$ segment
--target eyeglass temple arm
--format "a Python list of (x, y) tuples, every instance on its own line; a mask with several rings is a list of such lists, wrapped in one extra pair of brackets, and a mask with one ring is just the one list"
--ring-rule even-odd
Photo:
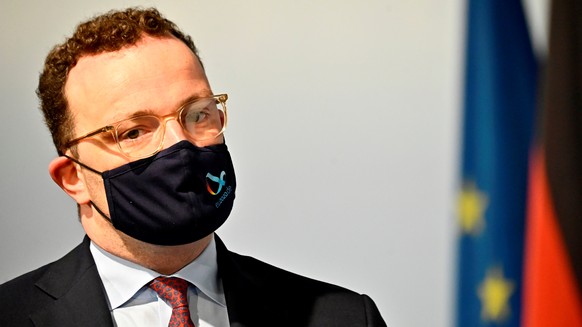
[(113, 126), (106, 126), (104, 127), (99, 129), (88, 133), (84, 135), (74, 139), (70, 141), (65, 144), (65, 148), (68, 148), (76, 144), (83, 139), (102, 133), (111, 131), (113, 128)]

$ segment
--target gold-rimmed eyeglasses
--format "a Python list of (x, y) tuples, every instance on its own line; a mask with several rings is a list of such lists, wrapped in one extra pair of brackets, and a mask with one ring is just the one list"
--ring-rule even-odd
[(202, 141), (215, 138), (222, 134), (226, 128), (227, 118), (226, 102), (228, 98), (228, 94), (220, 94), (193, 100), (183, 104), (176, 112), (163, 116), (149, 115), (141, 115), (132, 117), (98, 129), (71, 140), (64, 145), (67, 149), (85, 139), (103, 133), (110, 132), (120, 152), (128, 158), (136, 159), (148, 157), (160, 151), (163, 146), (165, 131), (166, 121), (170, 119), (176, 119), (189, 137), (194, 141)]

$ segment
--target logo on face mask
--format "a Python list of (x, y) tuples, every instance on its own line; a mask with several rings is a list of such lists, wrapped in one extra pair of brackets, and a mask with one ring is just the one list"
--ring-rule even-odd
[[(207, 173), (206, 178), (206, 184), (208, 192), (212, 195), (216, 195), (220, 194), (224, 187), (226, 183), (224, 179), (225, 175), (225, 171), (222, 171), (219, 178), (209, 173)], [(228, 186), (222, 195), (219, 199), (215, 204), (215, 208), (219, 208), (225, 199), (229, 196), (232, 191), (232, 187)], [(208, 180), (209, 180), (218, 184), (218, 188), (216, 192), (213, 191), (210, 185)]]
[[(216, 195), (220, 193), (222, 190), (223, 186), (225, 186), (226, 182), (224, 181), (225, 171), (222, 171), (219, 178), (209, 173), (207, 173), (206, 177), (207, 179), (206, 184), (208, 192), (212, 195)], [(210, 185), (208, 180), (209, 180), (218, 184), (218, 188), (216, 192), (213, 191)]]

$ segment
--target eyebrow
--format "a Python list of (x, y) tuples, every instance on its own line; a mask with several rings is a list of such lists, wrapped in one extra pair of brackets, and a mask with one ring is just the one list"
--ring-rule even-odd
[(187, 98), (183, 101), (181, 103), (178, 108), (180, 108), (186, 104), (203, 98), (209, 98), (213, 95), (212, 94), (209, 90), (203, 90), (205, 91), (201, 94), (203, 95), (199, 94), (193, 95)]
[[(179, 110), (183, 106), (188, 103), (204, 98), (209, 98), (214, 94), (208, 89), (204, 89), (192, 95), (181, 101), (175, 111)], [(122, 118), (117, 119), (113, 122), (106, 126), (113, 126), (117, 123), (124, 120), (142, 116), (151, 115), (155, 115), (153, 109), (141, 109), (134, 112), (129, 115)]]

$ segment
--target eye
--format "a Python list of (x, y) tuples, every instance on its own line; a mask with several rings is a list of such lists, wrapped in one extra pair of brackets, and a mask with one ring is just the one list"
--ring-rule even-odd
[(147, 133), (147, 131), (143, 129), (135, 128), (134, 129), (128, 130), (120, 134), (118, 134), (118, 138), (120, 141), (123, 140), (133, 140), (137, 139)]
[(182, 122), (186, 125), (199, 125), (208, 121), (211, 117), (213, 111), (216, 110), (216, 106), (213, 102), (216, 100), (212, 99), (200, 99), (186, 105), (182, 113)]
[(184, 121), (188, 124), (197, 124), (202, 122), (207, 119), (209, 115), (207, 112), (201, 111), (190, 111), (188, 112), (187, 112), (184, 118)]
[(145, 141), (153, 136), (151, 135), (154, 134), (159, 127), (159, 121), (155, 117), (148, 116), (144, 117), (140, 117), (124, 121), (117, 126), (117, 138), (119, 143), (137, 143)]

